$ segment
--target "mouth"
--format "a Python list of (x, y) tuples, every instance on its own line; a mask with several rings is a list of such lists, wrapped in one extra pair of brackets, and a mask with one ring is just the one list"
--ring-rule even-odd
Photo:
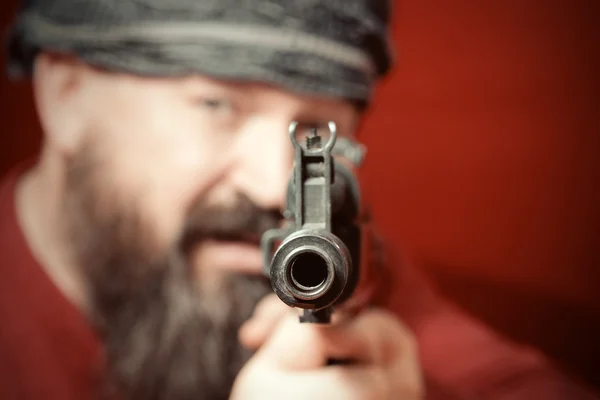
[(205, 242), (228, 243), (237, 243), (241, 245), (259, 247), (262, 235), (262, 233), (247, 231), (242, 231), (218, 230), (214, 229), (210, 232), (200, 231), (187, 231), (180, 243), (181, 249), (185, 251), (189, 251), (194, 249), (200, 244)]
[(263, 275), (263, 255), (261, 240), (264, 232), (280, 226), (286, 221), (274, 216), (261, 218), (248, 216), (259, 215), (250, 213), (239, 217), (230, 216), (218, 218), (218, 214), (203, 218), (201, 223), (189, 224), (180, 242), (180, 247), (191, 259), (193, 268), (198, 275), (220, 276), (220, 272), (236, 272), (255, 275)]
[(192, 262), (195, 270), (201, 275), (211, 274), (221, 272), (233, 272), (247, 274), (261, 274), (262, 270), (263, 257), (262, 252), (258, 244), (247, 241), (238, 241), (207, 239), (198, 243), (196, 247), (193, 251)]
[(240, 245), (258, 247), (260, 246), (260, 242), (262, 235), (257, 233), (249, 232), (241, 232), (233, 234), (216, 234), (206, 240), (221, 243), (237, 243)]

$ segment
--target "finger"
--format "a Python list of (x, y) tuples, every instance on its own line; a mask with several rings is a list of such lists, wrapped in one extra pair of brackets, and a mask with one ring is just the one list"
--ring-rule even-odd
[[(392, 314), (384, 311), (368, 310), (357, 318), (332, 325), (301, 324), (295, 316), (286, 315), (256, 355), (255, 360), (260, 363), (266, 363), (269, 369), (284, 371), (294, 371), (293, 375), (314, 376), (310, 374), (328, 371), (328, 375), (336, 381), (342, 380), (345, 387), (352, 387), (353, 382), (359, 385), (351, 391), (372, 398), (389, 398), (384, 395), (375, 397), (368, 394), (374, 391), (392, 390), (394, 396), (398, 393), (403, 393), (410, 398), (421, 398), (415, 394), (423, 393), (423, 384), (414, 337), (408, 328)], [(382, 384), (360, 383), (361, 376), (353, 376), (349, 385), (343, 379), (345, 371), (378, 371), (379, 375), (372, 377), (372, 381)], [(359, 365), (323, 367), (330, 358), (337, 359), (351, 359), (359, 361)], [(319, 398), (345, 398), (334, 393), (330, 397), (321, 396), (326, 390), (324, 386), (322, 391), (312, 394)], [(302, 387), (295, 381), (294, 387)]]
[(338, 326), (334, 324), (327, 325), (300, 323), (297, 316), (291, 315), (286, 315), (270, 337), (266, 340), (256, 356), (279, 368), (289, 370), (304, 370), (324, 367), (329, 359), (355, 359), (359, 357), (364, 360), (371, 360), (362, 337), (356, 334), (352, 335), (343, 325)]
[(349, 320), (343, 320), (337, 324), (325, 325), (299, 323), (297, 315), (289, 314), (274, 328), (261, 349), (259, 357), (264, 357), (284, 369), (300, 370), (323, 367), (329, 359), (349, 359), (367, 364), (386, 365), (402, 357), (412, 361), (417, 357), (413, 338), (409, 330), (395, 317), (389, 313), (375, 310), (368, 310), (356, 318)]
[(252, 317), (245, 323), (241, 327), (239, 333), (239, 339), (242, 345), (250, 349), (254, 350), (261, 346), (266, 339), (270, 335), (284, 315), (293, 313), (293, 310), (285, 304), (275, 295), (269, 295), (258, 304)]
[(414, 335), (406, 325), (392, 314), (383, 310), (372, 309), (367, 311), (349, 324), (352, 331), (359, 335), (364, 335), (362, 340), (376, 358), (375, 363), (386, 370), (395, 394), (404, 393), (409, 398), (421, 398), (424, 391), (424, 382), (419, 359), (418, 348)]
[(343, 323), (355, 317), (356, 315), (355, 311), (354, 310), (344, 309), (337, 309), (332, 315), (331, 324), (335, 325)]
[(277, 295), (271, 294), (261, 300), (257, 305), (253, 313), (252, 318), (261, 318), (273, 314), (274, 311), (289, 310), (289, 307), (279, 299)]
[(360, 348), (361, 352), (357, 353), (358, 358), (366, 362), (374, 362), (382, 365), (398, 358), (399, 354), (404, 354), (409, 358), (416, 356), (417, 350), (416, 341), (413, 334), (407, 326), (402, 323), (397, 317), (389, 312), (378, 309), (371, 309), (365, 311), (356, 318), (347, 321), (340, 325), (339, 329), (332, 332), (332, 335), (338, 336), (335, 340), (343, 341), (344, 338), (353, 337), (353, 342), (359, 342), (363, 345)]
[(391, 384), (382, 368), (371, 366), (349, 366), (347, 367), (333, 367), (311, 371), (297, 373), (293, 375), (294, 383), (294, 388), (293, 399), (336, 399), (353, 400), (376, 399), (386, 399), (391, 398), (390, 393)]
[[(239, 339), (242, 345), (252, 350), (257, 350), (273, 332), (280, 320), (287, 314), (299, 316), (302, 310), (293, 308), (286, 305), (275, 295), (270, 295), (258, 304), (252, 317), (240, 328)], [(333, 313), (331, 323), (334, 324), (340, 323), (348, 319), (353, 315), (349, 312), (343, 311)]]

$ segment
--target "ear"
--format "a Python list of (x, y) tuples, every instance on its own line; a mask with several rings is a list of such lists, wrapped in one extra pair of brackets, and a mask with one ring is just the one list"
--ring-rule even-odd
[(64, 155), (69, 155), (74, 153), (84, 134), (86, 117), (85, 112), (83, 91), (85, 75), (85, 66), (74, 57), (65, 55), (42, 53), (36, 58), (33, 77), (33, 86), (35, 101), (47, 144), (55, 148)]

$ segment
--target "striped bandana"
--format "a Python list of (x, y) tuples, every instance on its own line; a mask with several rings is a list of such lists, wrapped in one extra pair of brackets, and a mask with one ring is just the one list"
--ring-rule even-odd
[(41, 50), (63, 52), (76, 55), (89, 64), (108, 69), (146, 76), (172, 76), (197, 73), (217, 78), (268, 83), (301, 93), (347, 98), (365, 104), (369, 102), (375, 82), (388, 71), (392, 61), (388, 32), (391, 9), (390, 0), (24, 0), (8, 38), (8, 72), (11, 77), (23, 77), (31, 74), (34, 57)]

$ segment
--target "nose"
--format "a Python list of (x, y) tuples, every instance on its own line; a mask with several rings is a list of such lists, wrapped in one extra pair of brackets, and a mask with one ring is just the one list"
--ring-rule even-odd
[(235, 167), (232, 173), (236, 188), (245, 194), (259, 206), (265, 209), (275, 209), (282, 210), (285, 206), (288, 182), (291, 176), (293, 161), (293, 147), (288, 133), (289, 121), (256, 119), (247, 124), (236, 147), (236, 158)]

